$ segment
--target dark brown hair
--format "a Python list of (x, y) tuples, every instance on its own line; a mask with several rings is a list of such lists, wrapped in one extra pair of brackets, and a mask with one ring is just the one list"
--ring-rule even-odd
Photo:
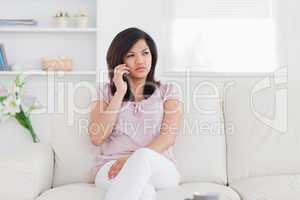
[[(155, 80), (155, 69), (157, 61), (157, 48), (155, 43), (151, 36), (145, 32), (137, 28), (129, 28), (122, 31), (116, 35), (109, 47), (106, 57), (108, 68), (108, 77), (109, 75), (111, 93), (114, 95), (116, 88), (112, 80), (114, 73), (114, 68), (119, 65), (123, 63), (123, 59), (132, 46), (140, 39), (144, 39), (150, 50), (152, 58), (151, 68), (147, 76), (146, 81), (144, 88), (143, 94), (146, 99), (153, 94), (156, 88), (160, 86), (160, 82)], [(125, 95), (122, 101), (134, 100), (134, 97), (129, 87), (128, 87)]]

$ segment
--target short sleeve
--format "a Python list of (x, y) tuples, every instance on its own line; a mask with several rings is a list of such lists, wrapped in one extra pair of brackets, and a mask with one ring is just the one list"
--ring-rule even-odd
[(110, 93), (110, 88), (109, 83), (100, 83), (96, 85), (96, 92), (94, 98), (93, 96), (93, 101), (103, 101), (107, 103), (111, 102), (110, 101), (111, 95), (110, 96), (111, 91)]
[(174, 83), (167, 83), (163, 85), (162, 90), (163, 101), (165, 101), (171, 99), (176, 99), (180, 101), (182, 101), (182, 96), (181, 92), (180, 87), (179, 85), (175, 85)]

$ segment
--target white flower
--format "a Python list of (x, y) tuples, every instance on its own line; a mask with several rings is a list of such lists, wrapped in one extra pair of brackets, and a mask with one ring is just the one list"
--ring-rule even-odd
[(25, 113), (27, 115), (29, 115), (32, 111), (43, 108), (40, 103), (39, 103), (35, 97), (28, 95), (24, 95), (22, 90), (25, 83), (25, 78), (26, 77), (21, 74), (17, 76), (13, 86), (13, 91), (9, 93), (8, 92), (5, 88), (5, 87), (0, 85), (0, 97), (2, 97), (0, 104), (0, 121), (4, 121), (6, 119), (10, 117), (15, 117), (16, 113), (17, 113), (21, 112), (21, 108)]
[(43, 107), (41, 103), (34, 97), (30, 95), (25, 95), (21, 96), (21, 106), (25, 113), (28, 115), (33, 111), (38, 109), (42, 109)]
[[(33, 129), (29, 127), (31, 127), (31, 123), (29, 118), (28, 118), (30, 113), (34, 110), (38, 108), (39, 108), (40, 104), (38, 102), (34, 97), (30, 96), (24, 96), (22, 92), (23, 87), (25, 83), (25, 77), (21, 74), (22, 75), (17, 75), (14, 86), (13, 87), (13, 91), (9, 93), (7, 91), (4, 87), (0, 85), (0, 122), (2, 122), (9, 118), (15, 118), (23, 127), (29, 131), (32, 137), (33, 141), (33, 142), (37, 142), (37, 139)], [(21, 113), (19, 112), (24, 111), (25, 117), (22, 113), (17, 115), (17, 113)], [(24, 109), (24, 108), (27, 109), (27, 114)], [(27, 118), (24, 121), (23, 117)]]
[(22, 108), (26, 114), (27, 113), (28, 113), (32, 111), (36, 100), (36, 98), (32, 96), (27, 95), (23, 95), (22, 97), (21, 95), (21, 104)]
[(28, 95), (22, 95), (21, 98), (21, 103), (22, 107), (27, 108), (28, 108), (34, 105), (35, 100), (36, 98), (32, 96)]
[(40, 101), (36, 99), (33, 106), (34, 110), (39, 109), (45, 108), (44, 107), (40, 102)]
[(16, 104), (18, 107), (21, 106), (21, 101), (20, 97), (18, 97), (14, 96), (14, 97)]
[(1, 113), (4, 114), (11, 115), (9, 116), (14, 116), (15, 114), (20, 112), (20, 101), (16, 99), (14, 95), (9, 95), (8, 98), (7, 98), (2, 102), (3, 104), (3, 108)]
[(5, 114), (1, 114), (3, 113), (4, 106), (3, 105), (3, 101), (7, 98), (8, 92), (4, 86), (0, 85), (0, 122), (3, 121), (4, 121), (3, 118), (5, 116), (1, 116)]

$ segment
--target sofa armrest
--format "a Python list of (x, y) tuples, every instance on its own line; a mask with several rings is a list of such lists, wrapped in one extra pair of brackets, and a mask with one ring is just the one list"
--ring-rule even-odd
[(14, 151), (0, 152), (0, 199), (21, 200), (29, 200), (34, 199), (42, 192), (50, 188), (52, 184), (53, 172), (54, 161), (54, 157), (52, 149), (50, 145), (46, 144), (38, 143), (33, 144), (27, 144), (22, 147), (12, 150)]

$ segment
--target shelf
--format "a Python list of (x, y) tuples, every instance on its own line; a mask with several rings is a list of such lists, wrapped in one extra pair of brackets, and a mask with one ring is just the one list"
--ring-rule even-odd
[(26, 32), (33, 33), (95, 33), (97, 32), (97, 28), (61, 28), (55, 27), (51, 28), (33, 27), (0, 27), (0, 32), (11, 32), (22, 33)]
[[(14, 79), (17, 75), (22, 74), (31, 78), (35, 81), (40, 79), (44, 80), (48, 77), (65, 79), (95, 79), (97, 74), (96, 70), (99, 65), (99, 42), (100, 32), (102, 25), (99, 20), (99, 4), (98, 0), (87, 1), (83, 0), (51, 1), (50, 0), (42, 1), (31, 0), (27, 1), (17, 1), (17, 5), (14, 1), (6, 1), (0, 4), (1, 15), (6, 19), (18, 20), (33, 19), (37, 22), (35, 25), (16, 25), (5, 23), (0, 24), (0, 43), (3, 44), (6, 55), (6, 60), (9, 65), (17, 65), (11, 67), (12, 71), (0, 71), (0, 79)], [(73, 70), (66, 72), (52, 72), (43, 71), (41, 58), (47, 58), (51, 59), (68, 58), (72, 59)], [(71, 17), (66, 20), (65, 26), (53, 16), (61, 12), (66, 13)], [(81, 13), (87, 14), (88, 19), (85, 23), (77, 18)], [(25, 10), (27, 14), (21, 14)]]
[(0, 75), (13, 75), (11, 76), (17, 75), (23, 73), (21, 74), (28, 75), (43, 75), (41, 76), (50, 75), (96, 75), (96, 71), (71, 71), (67, 72), (61, 71), (48, 71), (50, 72), (44, 71), (40, 71), (36, 70), (34, 71), (0, 71)]

